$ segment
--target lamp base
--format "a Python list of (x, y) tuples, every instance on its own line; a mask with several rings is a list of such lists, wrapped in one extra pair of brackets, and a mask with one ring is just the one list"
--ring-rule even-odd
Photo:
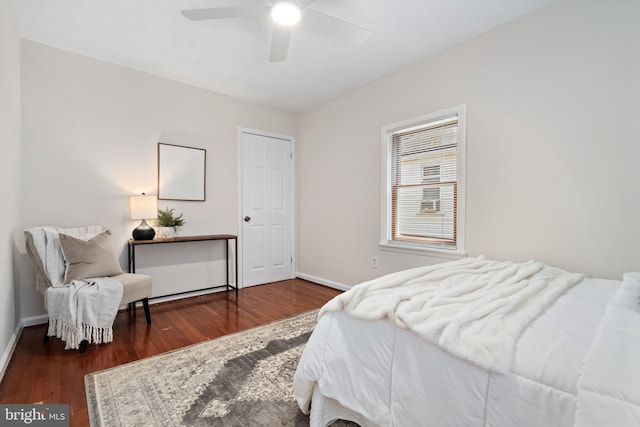
[(149, 226), (145, 219), (143, 219), (138, 227), (135, 228), (132, 233), (133, 240), (153, 240), (155, 236), (155, 230)]

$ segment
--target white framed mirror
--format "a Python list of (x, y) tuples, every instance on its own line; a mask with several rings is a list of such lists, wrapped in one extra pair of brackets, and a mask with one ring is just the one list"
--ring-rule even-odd
[(206, 163), (206, 150), (198, 148), (162, 143), (158, 143), (158, 199), (163, 200), (205, 201)]

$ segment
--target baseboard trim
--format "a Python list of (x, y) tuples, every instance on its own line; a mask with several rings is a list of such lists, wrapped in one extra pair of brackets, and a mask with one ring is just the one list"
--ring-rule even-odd
[(214, 293), (223, 292), (227, 292), (231, 293), (235, 291), (235, 289), (230, 289), (228, 290), (221, 288), (217, 289), (205, 289), (201, 290), (189, 291), (182, 293), (172, 295), (162, 296), (154, 296), (150, 297), (149, 302), (150, 305), (166, 302), (174, 301), (182, 299), (200, 296)]
[(43, 314), (41, 315), (33, 316), (26, 318), (21, 319), (20, 322), (20, 326), (21, 328), (45, 324), (48, 322), (48, 316), (47, 314)]
[(12, 357), (23, 329), (21, 322), (19, 322), (15, 329), (13, 333), (2, 357), (0, 360), (0, 382), (1, 382), (7, 369)]
[(297, 272), (296, 277), (312, 282), (340, 290), (345, 291), (349, 290), (351, 287), (343, 284), (326, 279), (321, 278), (314, 276), (299, 272)]
[(48, 316), (44, 313), (43, 315), (33, 316), (26, 318), (20, 319), (13, 333), (4, 353), (0, 359), (0, 381), (2, 380), (10, 362), (22, 332), (25, 327), (34, 326), (48, 323)]

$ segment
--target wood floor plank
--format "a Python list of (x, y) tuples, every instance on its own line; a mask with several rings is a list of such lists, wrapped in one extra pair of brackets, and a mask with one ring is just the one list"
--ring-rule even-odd
[(52, 337), (47, 344), (43, 342), (45, 325), (24, 328), (0, 386), (0, 403), (58, 403), (69, 404), (71, 409), (70, 427), (83, 427), (89, 425), (84, 385), (84, 376), (89, 373), (113, 367), (130, 362), (302, 313), (320, 307), (340, 291), (299, 279), (294, 279), (280, 282), (241, 289), (237, 301), (233, 292), (219, 292), (151, 305), (152, 324), (147, 326), (142, 308), (138, 307), (135, 319), (127, 310), (119, 312), (114, 323), (114, 342), (104, 345), (90, 345), (85, 353), (64, 349), (64, 342)]

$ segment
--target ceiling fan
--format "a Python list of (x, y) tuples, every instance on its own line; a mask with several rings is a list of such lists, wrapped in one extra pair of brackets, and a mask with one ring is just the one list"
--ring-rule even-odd
[(270, 62), (278, 62), (286, 60), (288, 53), (292, 30), (298, 23), (339, 38), (347, 43), (356, 45), (364, 41), (369, 34), (368, 30), (354, 24), (312, 9), (308, 8), (315, 0), (288, 0), (284, 1), (272, 0), (272, 6), (220, 7), (184, 10), (180, 11), (185, 17), (191, 20), (210, 20), (242, 17), (265, 18), (271, 17), (275, 25), (273, 29), (269, 59)]

